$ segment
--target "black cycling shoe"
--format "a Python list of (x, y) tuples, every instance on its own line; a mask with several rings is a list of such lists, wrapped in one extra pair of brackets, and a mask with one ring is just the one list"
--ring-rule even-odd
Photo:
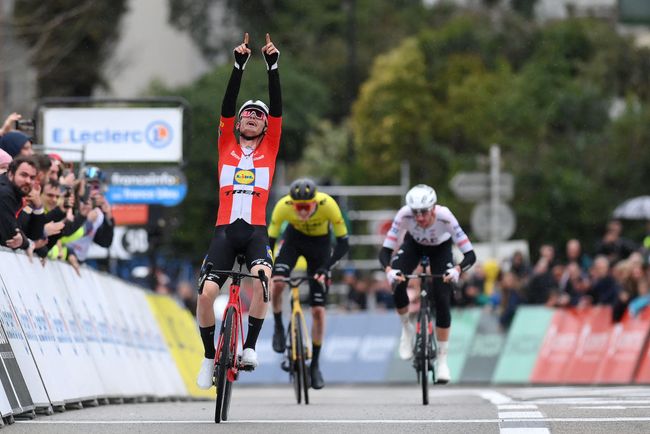
[(317, 365), (313, 365), (310, 367), (311, 379), (311, 387), (314, 389), (322, 389), (325, 385), (323, 377), (321, 372)]
[(286, 349), (286, 339), (284, 333), (283, 327), (275, 327), (272, 340), (272, 346), (274, 351), (278, 353), (283, 353)]

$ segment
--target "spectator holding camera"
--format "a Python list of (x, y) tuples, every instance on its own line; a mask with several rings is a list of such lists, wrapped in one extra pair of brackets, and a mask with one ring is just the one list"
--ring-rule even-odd
[(104, 176), (102, 171), (98, 167), (90, 166), (84, 170), (84, 177), (88, 191), (88, 195), (93, 206), (99, 208), (104, 215), (104, 220), (94, 236), (93, 241), (100, 246), (108, 249), (112, 243), (114, 235), (114, 228), (115, 224), (112, 215), (112, 210), (110, 205), (103, 194)]

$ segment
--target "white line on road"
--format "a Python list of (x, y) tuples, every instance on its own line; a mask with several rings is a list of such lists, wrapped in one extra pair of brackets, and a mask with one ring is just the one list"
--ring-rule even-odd
[(499, 419), (524, 419), (539, 418), (543, 418), (542, 412), (536, 411), (509, 411), (503, 412), (499, 411), (498, 414)]
[(535, 405), (525, 404), (506, 404), (504, 405), (499, 405), (497, 406), (498, 410), (520, 410), (535, 409), (539, 408)]
[(613, 405), (609, 406), (574, 406), (569, 408), (580, 409), (611, 409), (615, 410), (630, 409), (645, 409), (650, 408), (650, 406), (632, 406), (616, 405)]
[(519, 428), (501, 428), (500, 433), (503, 434), (549, 434), (550, 432), (548, 428), (540, 428), (523, 427)]
[[(396, 419), (388, 420), (329, 420), (325, 419), (317, 420), (309, 420), (237, 420), (225, 422), (228, 424), (467, 424), (498, 423), (503, 421), (500, 419), (468, 419), (428, 420), (415, 420), (411, 419), (405, 420)], [(176, 421), (162, 420), (121, 421), (107, 420), (84, 420), (80, 421), (66, 420), (56, 420), (50, 421), (42, 420), (28, 420), (24, 421), (16, 421), (16, 424), (69, 424), (73, 425), (77, 424), (81, 425), (104, 424), (108, 425), (149, 424), (211, 424), (215, 422), (208, 420), (180, 420)], [(508, 422), (515, 422), (519, 421), (524, 422), (536, 421), (545, 422), (573, 422), (577, 423), (592, 422), (650, 422), (650, 417), (623, 417), (601, 418), (596, 417), (592, 418), (538, 418), (508, 419)]]
[(503, 394), (493, 391), (479, 391), (479, 396), (495, 405), (508, 404), (513, 402), (511, 398)]

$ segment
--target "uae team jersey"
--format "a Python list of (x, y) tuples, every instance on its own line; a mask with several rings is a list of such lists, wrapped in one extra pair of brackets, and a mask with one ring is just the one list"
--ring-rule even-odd
[(282, 117), (268, 116), (268, 127), (264, 137), (253, 153), (246, 154), (238, 143), (234, 133), (235, 117), (227, 118), (221, 117), (220, 121), (218, 146), (219, 160), (218, 166), (219, 180), (219, 207), (216, 225), (227, 225), (238, 219), (242, 219), (252, 225), (266, 225), (266, 208), (274, 172), (276, 159), (280, 142)]
[(409, 206), (402, 207), (396, 215), (384, 241), (383, 246), (395, 251), (398, 246), (398, 242), (405, 231), (408, 231), (415, 241), (419, 244), (427, 246), (434, 246), (439, 245), (451, 238), (458, 248), (464, 254), (473, 249), (471, 242), (459, 224), (456, 218), (451, 211), (445, 206), (435, 205), (435, 221), (428, 227), (424, 228), (419, 226), (416, 221)]

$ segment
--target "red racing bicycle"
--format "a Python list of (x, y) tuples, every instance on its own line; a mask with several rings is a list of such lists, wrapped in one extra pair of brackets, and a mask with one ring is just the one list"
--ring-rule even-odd
[[(238, 353), (240, 338), (242, 347), (245, 340), (243, 329), (242, 313), (240, 295), (240, 287), (242, 279), (248, 277), (260, 280), (263, 284), (264, 302), (268, 302), (269, 298), (268, 282), (267, 278), (261, 270), (257, 276), (241, 272), (245, 259), (244, 255), (237, 255), (237, 261), (240, 271), (230, 270), (212, 270), (213, 264), (207, 262), (204, 276), (214, 275), (219, 276), (227, 276), (232, 279), (229, 289), (229, 300), (224, 312), (216, 349), (214, 377), (214, 383), (216, 387), (216, 399), (215, 422), (227, 421), (232, 388), (232, 383), (238, 379), (240, 370), (251, 370), (241, 365), (241, 357)], [(201, 283), (201, 289), (206, 279), (205, 277)]]

